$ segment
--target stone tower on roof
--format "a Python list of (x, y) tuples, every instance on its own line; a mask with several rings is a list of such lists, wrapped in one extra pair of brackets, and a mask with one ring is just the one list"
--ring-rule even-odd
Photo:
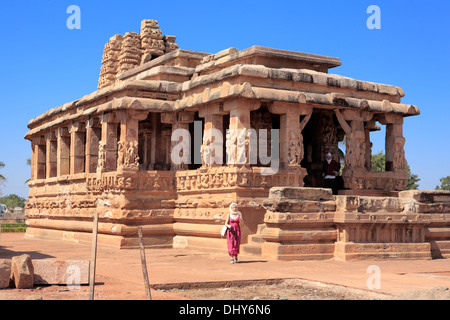
[(138, 66), (162, 55), (178, 49), (178, 45), (175, 42), (176, 36), (163, 36), (157, 20), (150, 20), (148, 19), (141, 22), (141, 26), (140, 33), (129, 32), (124, 35), (115, 35), (105, 45), (102, 61), (98, 89), (102, 89), (115, 83), (118, 76), (128, 70)]

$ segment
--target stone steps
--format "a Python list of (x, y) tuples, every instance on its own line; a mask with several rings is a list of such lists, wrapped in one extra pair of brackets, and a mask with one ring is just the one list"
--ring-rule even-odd
[(255, 255), (260, 256), (262, 252), (262, 244), (265, 242), (261, 235), (262, 230), (267, 227), (266, 226), (265, 224), (262, 224), (258, 225), (256, 234), (250, 235), (248, 237), (248, 243), (242, 246), (242, 251), (244, 254)]

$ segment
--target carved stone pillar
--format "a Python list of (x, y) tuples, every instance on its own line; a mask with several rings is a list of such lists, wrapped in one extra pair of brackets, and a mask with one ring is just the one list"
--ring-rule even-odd
[(33, 148), (33, 155), (32, 159), (33, 167), (32, 165), (33, 173), (33, 179), (46, 179), (46, 140), (44, 136), (33, 138), (32, 144)]
[(378, 125), (377, 127), (376, 121), (377, 120), (373, 119), (368, 122), (367, 123), (365, 127), (365, 139), (366, 143), (365, 164), (366, 169), (370, 172), (372, 169), (372, 144), (370, 140), (370, 131), (373, 130), (377, 129)]
[(340, 111), (336, 108), (335, 112), (338, 120), (346, 135), (346, 146), (345, 165), (343, 171), (343, 175), (345, 186), (346, 188), (355, 189), (365, 189), (365, 178), (368, 172), (366, 165), (366, 154), (367, 150), (366, 145), (371, 142), (366, 140), (367, 136), (365, 130), (364, 123), (372, 120), (373, 114), (369, 112), (358, 110), (351, 110), (347, 109)]
[(95, 173), (97, 169), (99, 152), (99, 143), (101, 140), (101, 126), (98, 118), (90, 118), (86, 123), (86, 159), (85, 161), (86, 173)]
[(223, 110), (230, 113), (230, 119), (229, 130), (226, 135), (227, 164), (234, 164), (247, 166), (251, 163), (257, 163), (257, 140), (256, 132), (252, 132), (250, 122), (250, 111), (257, 110), (260, 106), (260, 102), (251, 100), (239, 99), (224, 101)]
[(57, 175), (57, 140), (56, 135), (54, 131), (47, 133), (46, 138), (46, 178), (56, 177)]
[(139, 154), (141, 166), (141, 170), (147, 170), (149, 169), (151, 150), (152, 129), (150, 128), (139, 128)]
[(167, 155), (171, 165), (171, 170), (187, 170), (189, 165), (191, 162), (191, 158), (190, 149), (191, 145), (189, 131), (189, 123), (194, 122), (194, 112), (180, 111), (182, 112), (170, 112), (161, 114), (161, 123), (170, 124), (172, 125), (172, 133), (170, 139), (170, 148), (166, 148), (168, 153)]
[(76, 174), (85, 172), (85, 149), (86, 131), (85, 124), (77, 122), (71, 125), (69, 129), (71, 142), (70, 147), (70, 174)]
[(136, 112), (129, 110), (127, 111), (119, 111), (116, 115), (120, 123), (120, 130), (121, 134), (118, 143), (118, 151), (117, 166), (118, 170), (128, 170), (137, 171), (139, 168), (139, 157), (138, 153), (139, 145), (139, 121), (145, 120), (148, 116), (148, 112)]
[(67, 127), (60, 127), (57, 131), (57, 176), (68, 175), (70, 172), (70, 151), (71, 139), (69, 131)]
[[(300, 167), (300, 164), (304, 156), (304, 150), (302, 130), (304, 129), (312, 114), (312, 107), (289, 103), (282, 103), (274, 102), (269, 108), (270, 113), (281, 114), (280, 119), (280, 165), (281, 169), (286, 169), (290, 167)], [(301, 120), (300, 122), (301, 116), (306, 116)]]
[(404, 151), (405, 139), (403, 136), (403, 117), (400, 115), (388, 114), (384, 114), (384, 120), (381, 120), (381, 122), (386, 125), (385, 149), (386, 161), (386, 171), (407, 170), (407, 164)]
[(117, 164), (118, 142), (118, 125), (115, 118), (114, 114), (108, 113), (110, 114), (104, 114), (100, 116), (100, 121), (102, 126), (101, 139), (99, 146), (99, 161), (98, 165), (97, 172), (108, 172), (117, 170)]
[(223, 105), (218, 103), (210, 105), (199, 111), (199, 117), (206, 119), (204, 123), (203, 139), (201, 151), (202, 155), (202, 166), (221, 166), (223, 163), (223, 143), (225, 143), (223, 128), (223, 117), (226, 113), (223, 109)]
[(381, 123), (386, 125), (385, 151), (386, 159), (386, 171), (391, 171), (395, 182), (393, 188), (397, 191), (403, 191), (408, 181), (408, 165), (405, 156), (404, 145), (405, 147), (405, 139), (403, 136), (403, 118), (401, 115), (391, 114), (385, 114), (384, 117), (379, 120)]

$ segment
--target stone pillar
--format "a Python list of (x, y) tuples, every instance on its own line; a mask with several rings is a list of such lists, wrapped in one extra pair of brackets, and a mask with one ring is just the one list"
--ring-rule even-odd
[(98, 162), (99, 148), (99, 143), (101, 140), (101, 126), (98, 118), (90, 118), (86, 123), (86, 159), (85, 161), (86, 173), (95, 173), (97, 169)]
[(366, 140), (367, 136), (365, 131), (364, 122), (370, 121), (374, 117), (372, 113), (366, 111), (345, 109), (341, 111), (336, 108), (335, 112), (338, 120), (346, 135), (346, 147), (345, 164), (343, 172), (344, 183), (346, 188), (355, 189), (365, 189), (365, 178), (367, 177), (368, 171), (366, 167), (366, 153), (367, 151), (366, 144), (371, 142)]
[(221, 166), (223, 163), (223, 143), (225, 143), (225, 136), (223, 130), (223, 117), (226, 113), (223, 109), (223, 105), (218, 103), (210, 105), (199, 111), (199, 117), (205, 118), (202, 147), (202, 166)]
[(120, 125), (120, 139), (118, 143), (118, 151), (117, 166), (118, 170), (133, 170), (137, 171), (139, 168), (139, 157), (138, 153), (139, 145), (139, 121), (145, 120), (148, 116), (148, 112), (136, 112), (130, 110), (126, 111), (119, 111), (116, 115)]
[[(280, 169), (286, 169), (290, 167), (300, 167), (300, 164), (304, 156), (304, 148), (302, 131), (311, 117), (313, 109), (304, 105), (301, 105), (289, 103), (282, 103), (274, 102), (269, 108), (270, 113), (281, 114), (280, 119)], [(301, 116), (306, 116), (301, 120), (300, 122)]]
[[(280, 167), (283, 169), (287, 168), (290, 164), (299, 165), (300, 155), (299, 153), (302, 152), (299, 147), (299, 135), (301, 135), (300, 130), (299, 123), (299, 114), (295, 113), (282, 113), (280, 119)], [(298, 150), (290, 150), (293, 146)]]
[(370, 138), (370, 131), (376, 129), (377, 127), (376, 121), (377, 120), (373, 119), (366, 124), (365, 129), (365, 139), (366, 143), (365, 164), (366, 169), (370, 172), (372, 169), (372, 162), (371, 164), (372, 156), (372, 144)]
[(46, 140), (44, 136), (34, 138), (32, 143), (33, 147), (33, 154), (32, 163), (34, 164), (32, 168), (33, 168), (33, 175), (32, 175), (34, 179), (45, 179), (46, 177)]
[(57, 131), (57, 176), (68, 175), (70, 172), (70, 147), (71, 141), (70, 134), (67, 127), (60, 127)]
[(407, 170), (407, 165), (404, 150), (405, 140), (403, 136), (403, 118), (401, 115), (389, 114), (385, 114), (383, 124), (386, 124), (385, 150), (386, 160), (386, 171)]
[(104, 114), (100, 116), (100, 121), (102, 126), (101, 139), (99, 146), (99, 164), (98, 169), (101, 172), (106, 172), (117, 171), (118, 141), (118, 125), (114, 116), (114, 114), (110, 113), (108, 114)]
[[(153, 170), (157, 161), (156, 152), (158, 143), (161, 138), (161, 122), (157, 116), (156, 117), (157, 113), (153, 113), (151, 118), (152, 124), (151, 148), (150, 155), (150, 166)], [(161, 114), (161, 121), (163, 118), (164, 114), (165, 113)]]
[(386, 171), (392, 172), (393, 179), (395, 182), (393, 188), (397, 191), (403, 191), (408, 181), (408, 165), (405, 156), (404, 145), (405, 147), (405, 139), (403, 136), (403, 118), (401, 115), (385, 113), (383, 118), (379, 120), (381, 123), (386, 125), (386, 141), (385, 139), (386, 147)]
[(57, 175), (57, 140), (56, 135), (54, 131), (47, 133), (46, 138), (46, 179), (50, 178), (58, 176)]
[(226, 135), (227, 163), (247, 166), (251, 163), (257, 164), (257, 139), (256, 132), (251, 132), (250, 119), (250, 112), (259, 109), (260, 105), (259, 101), (240, 99), (233, 99), (235, 100), (224, 101), (223, 110), (230, 113), (230, 119), (229, 130)]
[[(142, 166), (142, 170), (148, 170), (148, 167), (150, 163), (151, 151), (151, 145), (152, 133), (152, 129), (146, 128), (142, 129), (139, 129), (139, 134), (142, 138), (139, 138), (140, 150), (139, 156), (141, 159)], [(150, 149), (149, 147), (150, 144)]]
[(31, 161), (30, 165), (31, 169), (31, 173), (30, 180), (35, 180), (36, 178), (35, 171), (36, 161), (35, 144), (35, 140), (33, 139), (31, 139)]
[(71, 141), (70, 148), (70, 174), (76, 174), (85, 172), (85, 149), (86, 131), (84, 123), (77, 122), (70, 125), (70, 137)]
[[(178, 113), (174, 112), (165, 113), (161, 114), (161, 123), (172, 124), (172, 131), (170, 147), (167, 150), (171, 165), (171, 170), (187, 170), (188, 166), (191, 162), (191, 156), (190, 152), (191, 142), (188, 135), (180, 134), (177, 133), (189, 133), (189, 123), (194, 122), (194, 112), (189, 112), (183, 111)], [(175, 131), (178, 129), (182, 129), (184, 131)]]

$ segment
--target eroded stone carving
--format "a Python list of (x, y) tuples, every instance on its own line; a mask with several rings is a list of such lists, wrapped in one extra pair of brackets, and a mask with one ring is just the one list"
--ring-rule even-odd
[(101, 89), (116, 83), (118, 75), (160, 56), (178, 49), (178, 45), (175, 42), (176, 36), (163, 36), (157, 20), (143, 20), (141, 23), (140, 34), (132, 32), (127, 33), (124, 35), (116, 35), (109, 40), (105, 46), (99, 80), (98, 89)]

